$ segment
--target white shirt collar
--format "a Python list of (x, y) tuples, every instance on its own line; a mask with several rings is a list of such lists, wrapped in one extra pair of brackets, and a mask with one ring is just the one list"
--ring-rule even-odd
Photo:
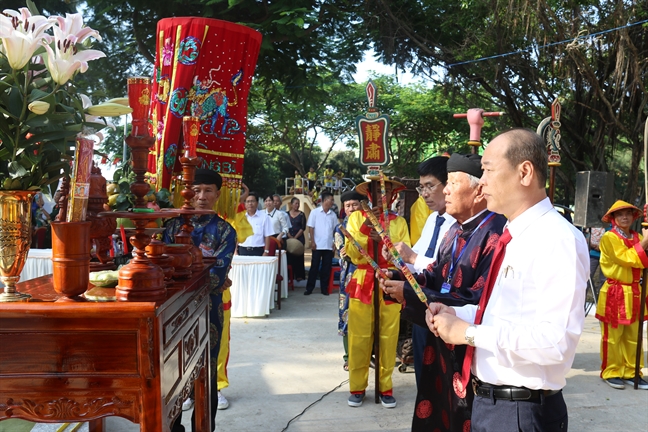
[(521, 234), (539, 218), (553, 209), (551, 202), (548, 197), (546, 197), (522, 213), (512, 221), (509, 220), (505, 226), (509, 231), (513, 239)]

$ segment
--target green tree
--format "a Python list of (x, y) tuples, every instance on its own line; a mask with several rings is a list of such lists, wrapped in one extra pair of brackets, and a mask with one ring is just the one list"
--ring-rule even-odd
[(550, 111), (550, 103), (558, 96), (562, 103), (562, 164), (557, 177), (563, 184), (562, 190), (572, 190), (576, 171), (589, 170), (607, 170), (619, 153), (630, 152), (630, 160), (623, 170), (628, 173), (627, 184), (618, 193), (627, 200), (633, 200), (637, 189), (642, 151), (643, 120), (647, 113), (648, 35), (646, 24), (627, 26), (648, 19), (648, 2), (581, 0), (559, 2), (546, 0), (495, 2), (480, 0), (465, 1), (415, 0), (369, 0), (365, 20), (376, 49), (385, 63), (398, 65), (457, 88), (456, 97), (468, 106), (495, 106), (506, 113), (511, 126), (535, 127)]

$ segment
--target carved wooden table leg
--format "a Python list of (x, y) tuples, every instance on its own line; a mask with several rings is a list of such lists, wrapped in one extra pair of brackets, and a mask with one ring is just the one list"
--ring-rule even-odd
[[(203, 431), (211, 431), (211, 426), (210, 422), (211, 414), (210, 387), (210, 376), (209, 372), (210, 352), (207, 348), (204, 353), (205, 359), (199, 373), (194, 382), (195, 404), (194, 408), (195, 414), (196, 430)], [(212, 388), (211, 391), (216, 392), (217, 388)]]
[(103, 432), (106, 430), (105, 427), (105, 418), (100, 418), (102, 419), (92, 420), (88, 422), (89, 426), (89, 432)]

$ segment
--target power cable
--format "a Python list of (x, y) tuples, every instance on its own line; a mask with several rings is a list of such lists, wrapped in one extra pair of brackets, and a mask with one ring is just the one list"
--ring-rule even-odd
[(292, 422), (303, 415), (307, 410), (321, 401), (328, 395), (332, 393), (343, 386), (349, 382), (349, 380), (348, 379), (343, 381), (338, 385), (334, 388), (321, 396), (320, 398), (309, 405), (300, 413), (294, 417), (289, 420), (286, 426), (281, 432), (285, 432), (289, 427)]
[[(638, 25), (648, 23), (648, 19), (618, 27), (605, 30), (587, 35), (579, 36), (575, 38), (547, 44), (537, 47), (538, 50), (549, 47), (591, 38), (603, 34)], [(509, 56), (531, 51), (535, 46), (531, 46), (527, 48), (487, 57), (455, 63), (447, 65), (448, 68), (460, 65), (474, 63), (497, 58)]]

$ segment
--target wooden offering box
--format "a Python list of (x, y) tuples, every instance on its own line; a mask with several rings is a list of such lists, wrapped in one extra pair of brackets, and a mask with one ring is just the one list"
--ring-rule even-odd
[(32, 301), (20, 303), (0, 303), (0, 419), (19, 418), (39, 422), (55, 422), (90, 421), (90, 431), (103, 431), (103, 417), (120, 416), (140, 425), (141, 430), (148, 432), (169, 431), (191, 389), (195, 385), (196, 428), (202, 431), (209, 431), (209, 292), (208, 285), (210, 264), (203, 270), (195, 273), (191, 279), (168, 286), (166, 299), (154, 302), (55, 302), (59, 297), (53, 289), (50, 275), (18, 284), (19, 291), (31, 294)]

